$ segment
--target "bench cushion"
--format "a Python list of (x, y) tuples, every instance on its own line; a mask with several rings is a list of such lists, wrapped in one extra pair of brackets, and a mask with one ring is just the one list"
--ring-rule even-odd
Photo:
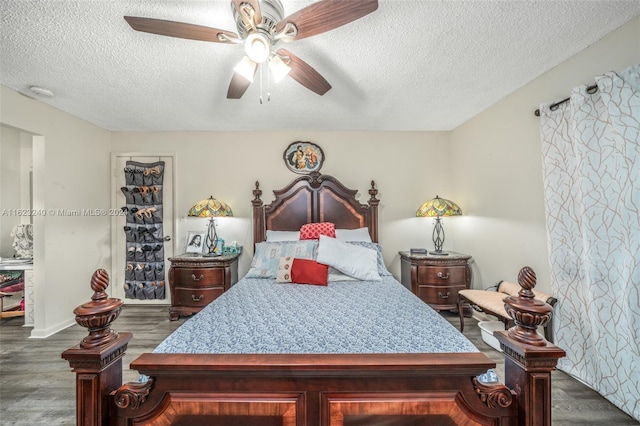
[(508, 319), (509, 317), (504, 307), (503, 299), (508, 296), (507, 294), (495, 291), (479, 290), (460, 290), (458, 294), (468, 300), (473, 305), (478, 305), (483, 310), (489, 311)]
[[(490, 312), (500, 316), (506, 319), (510, 318), (505, 310), (503, 299), (509, 296), (517, 296), (521, 289), (520, 285), (506, 281), (502, 281), (498, 287), (498, 291), (466, 289), (459, 291), (459, 295), (462, 296), (473, 305), (476, 305), (484, 311)], [(533, 291), (536, 299), (546, 302), (551, 296), (543, 292), (538, 291), (534, 289)]]

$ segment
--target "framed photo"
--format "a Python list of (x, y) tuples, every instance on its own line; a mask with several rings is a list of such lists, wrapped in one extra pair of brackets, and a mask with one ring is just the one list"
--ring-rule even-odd
[(296, 141), (289, 145), (284, 152), (283, 156), (286, 166), (295, 173), (306, 174), (320, 170), (324, 161), (324, 154), (321, 148), (316, 144), (309, 142)]
[(195, 253), (202, 254), (205, 246), (205, 237), (206, 233), (204, 232), (189, 231), (187, 236), (185, 252), (188, 253)]

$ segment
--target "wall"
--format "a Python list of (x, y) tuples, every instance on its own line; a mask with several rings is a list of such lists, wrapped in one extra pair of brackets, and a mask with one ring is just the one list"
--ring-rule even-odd
[(548, 258), (542, 178), (542, 157), (539, 130), (539, 118), (532, 113), (542, 103), (562, 99), (569, 96), (572, 88), (584, 84), (593, 84), (594, 76), (611, 70), (618, 71), (640, 62), (640, 18), (636, 18), (625, 25), (476, 116), (451, 132), (452, 156), (457, 163), (457, 170), (453, 177), (454, 192), (451, 197), (463, 207), (465, 216), (457, 220), (455, 248), (473, 254), (476, 261), (476, 286), (487, 287), (502, 279), (516, 279), (519, 268), (525, 265), (531, 266), (536, 271), (540, 289), (550, 291)]
[(32, 337), (45, 337), (75, 322), (71, 313), (76, 306), (87, 301), (92, 293), (89, 287), (90, 278), (96, 268), (110, 266), (110, 219), (106, 217), (79, 217), (62, 214), (60, 210), (108, 208), (110, 133), (0, 85), (2, 103), (0, 124), (33, 133), (33, 155), (34, 209), (47, 213), (34, 216), (34, 246), (35, 316)]
[[(247, 249), (252, 249), (251, 218), (251, 202), (256, 180), (260, 181), (264, 203), (273, 201), (273, 192), (298, 176), (287, 169), (283, 160), (283, 152), (290, 143), (300, 140), (314, 142), (323, 149), (326, 160), (320, 172), (338, 177), (346, 186), (359, 190), (361, 203), (366, 203), (371, 180), (375, 180), (379, 190), (380, 240), (385, 249), (385, 260), (390, 270), (399, 278), (400, 272), (398, 251), (417, 246), (431, 247), (432, 220), (415, 218), (415, 212), (422, 202), (438, 194), (445, 196), (451, 192), (452, 184), (449, 175), (449, 144), (448, 133), (440, 132), (295, 132), (128, 132), (114, 133), (112, 137), (113, 152), (174, 152), (176, 156), (177, 190), (177, 216), (178, 236), (174, 239), (178, 252), (183, 251), (187, 230), (206, 230), (206, 220), (183, 217), (194, 203), (211, 195), (229, 204), (234, 212), (234, 219), (218, 219), (218, 234), (227, 241), (236, 241)], [(244, 275), (249, 266), (251, 251), (241, 257), (240, 276)]]
[(22, 133), (18, 130), (4, 126), (0, 126), (0, 257), (12, 257), (16, 254), (13, 244), (14, 238), (10, 236), (14, 226), (21, 224), (31, 224), (31, 217), (26, 214), (31, 207), (31, 185), (32, 159), (33, 155), (32, 150), (31, 135)]
[(17, 215), (11, 214), (5, 209), (17, 209), (21, 208), (20, 199), (20, 133), (14, 129), (4, 127), (0, 127), (0, 213), (0, 253), (0, 257), (12, 257), (15, 253), (12, 244), (13, 240), (10, 236), (11, 231), (14, 226), (21, 224), (21, 217)]

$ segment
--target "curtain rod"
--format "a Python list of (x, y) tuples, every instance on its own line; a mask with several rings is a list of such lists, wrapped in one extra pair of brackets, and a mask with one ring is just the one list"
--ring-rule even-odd
[[(552, 104), (549, 106), (550, 110), (555, 111), (558, 107), (564, 103), (569, 101), (571, 97), (567, 97), (567, 98)], [(586, 88), (586, 92), (590, 94), (596, 93), (598, 89), (597, 83), (593, 85), (589, 86)], [(540, 117), (540, 111), (541, 110), (537, 109), (533, 112), (535, 116)]]

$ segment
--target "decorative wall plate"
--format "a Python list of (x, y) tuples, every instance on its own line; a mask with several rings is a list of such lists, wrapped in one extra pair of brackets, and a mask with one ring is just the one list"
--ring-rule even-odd
[(286, 166), (295, 173), (306, 174), (320, 170), (324, 161), (324, 154), (321, 148), (316, 143), (297, 141), (290, 144), (286, 149), (283, 156)]

